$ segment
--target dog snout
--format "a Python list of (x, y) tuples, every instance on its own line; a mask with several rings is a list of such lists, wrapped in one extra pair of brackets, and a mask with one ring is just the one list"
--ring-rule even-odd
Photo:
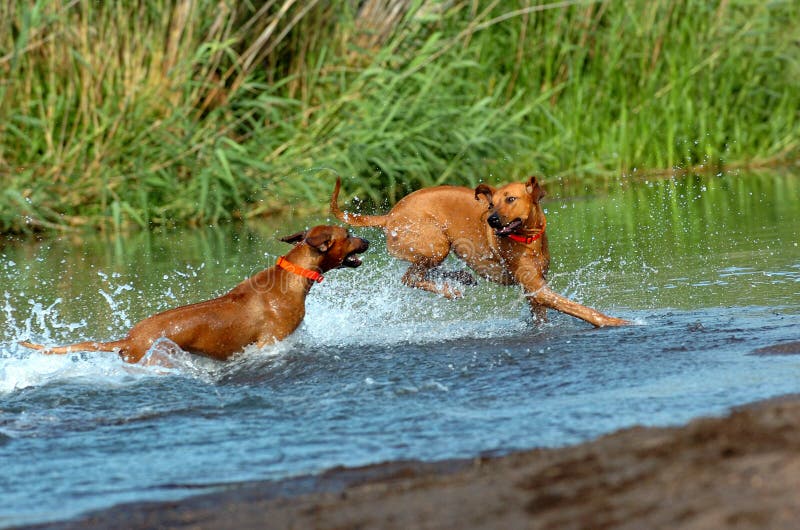
[(489, 225), (493, 228), (498, 229), (503, 227), (503, 224), (497, 212), (493, 212), (488, 218), (487, 221)]
[(369, 245), (369, 241), (360, 237), (353, 237), (352, 239), (356, 241), (355, 245), (356, 251), (360, 253), (364, 252), (368, 249)]

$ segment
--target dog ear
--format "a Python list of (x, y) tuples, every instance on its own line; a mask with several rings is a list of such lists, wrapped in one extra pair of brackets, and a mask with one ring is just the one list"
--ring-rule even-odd
[(279, 238), (280, 241), (288, 243), (295, 244), (301, 242), (305, 237), (307, 231), (303, 231), (297, 233)]
[(321, 252), (326, 252), (330, 247), (333, 241), (330, 232), (317, 230), (312, 233), (308, 233), (305, 239), (305, 243)]
[(545, 192), (537, 180), (536, 176), (530, 176), (529, 180), (526, 184), (526, 192), (531, 196), (534, 203), (537, 203), (546, 195)]
[(487, 201), (491, 206), (492, 202), (492, 199), (495, 189), (487, 184), (480, 184), (475, 188), (474, 192), (476, 200), (480, 200), (480, 196), (484, 195)]

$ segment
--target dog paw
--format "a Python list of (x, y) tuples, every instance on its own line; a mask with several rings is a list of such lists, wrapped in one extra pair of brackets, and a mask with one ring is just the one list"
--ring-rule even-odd
[(441, 295), (450, 300), (459, 299), (463, 297), (463, 293), (459, 290), (452, 287), (448, 284), (443, 284), (441, 288)]

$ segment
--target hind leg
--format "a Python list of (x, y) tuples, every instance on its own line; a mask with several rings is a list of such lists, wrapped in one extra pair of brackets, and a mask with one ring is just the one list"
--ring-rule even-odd
[(438, 283), (431, 279), (431, 275), (444, 260), (450, 252), (450, 242), (439, 227), (433, 224), (423, 223), (418, 220), (400, 219), (387, 225), (384, 230), (386, 234), (386, 248), (393, 257), (411, 263), (403, 277), (403, 284), (418, 289), (441, 295), (447, 298), (461, 298), (461, 292), (451, 287), (446, 282)]
[(463, 294), (458, 290), (445, 283), (438, 284), (429, 278), (432, 267), (423, 262), (412, 263), (402, 278), (402, 282), (407, 286), (420, 289), (444, 296), (445, 298), (452, 299), (460, 298)]
[[(412, 263), (401, 279), (405, 285), (441, 295), (449, 299), (460, 298), (462, 293), (445, 282), (437, 283), (431, 279), (431, 275), (444, 260), (450, 252), (450, 242), (439, 227), (434, 224), (423, 223), (418, 220), (400, 219), (388, 225), (385, 230), (387, 238), (387, 249), (393, 257)], [(442, 277), (448, 277), (447, 273)]]
[(465, 269), (453, 271), (444, 271), (438, 268), (429, 270), (428, 278), (450, 280), (460, 283), (465, 286), (472, 286), (477, 285), (477, 281), (471, 273)]

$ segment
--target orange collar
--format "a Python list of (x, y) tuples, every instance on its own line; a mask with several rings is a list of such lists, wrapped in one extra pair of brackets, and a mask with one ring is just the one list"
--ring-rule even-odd
[(283, 257), (279, 257), (276, 264), (283, 269), (295, 274), (302, 276), (318, 283), (323, 281), (324, 276), (318, 272), (300, 267), (290, 262)]
[(546, 224), (546, 217), (543, 222), (542, 227), (539, 232), (535, 234), (530, 236), (526, 236), (510, 233), (507, 237), (513, 241), (525, 244), (530, 244), (542, 237), (545, 232)]

